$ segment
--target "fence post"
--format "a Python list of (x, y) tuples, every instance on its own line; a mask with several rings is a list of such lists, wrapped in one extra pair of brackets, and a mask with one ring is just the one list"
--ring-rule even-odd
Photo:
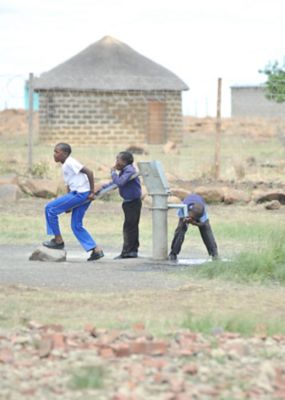
[(215, 158), (214, 171), (214, 175), (216, 180), (219, 179), (220, 175), (220, 163), (221, 133), (221, 95), (222, 79), (218, 77), (218, 85), (217, 100), (217, 104), (216, 125), (216, 131), (215, 152)]
[(33, 73), (29, 73), (29, 101), (28, 122), (28, 168), (30, 172), (31, 172), (33, 164), (33, 156), (32, 152), (33, 142), (33, 99), (34, 101), (33, 94)]

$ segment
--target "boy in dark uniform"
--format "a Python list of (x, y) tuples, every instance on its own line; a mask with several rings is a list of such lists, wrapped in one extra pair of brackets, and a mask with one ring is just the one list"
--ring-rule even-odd
[(182, 202), (187, 205), (188, 213), (188, 217), (184, 217), (181, 210), (178, 211), (179, 221), (177, 227), (175, 231), (171, 246), (171, 250), (169, 255), (169, 259), (173, 261), (177, 261), (177, 256), (180, 252), (189, 224), (193, 225), (198, 227), (200, 232), (201, 237), (207, 249), (209, 255), (212, 256), (212, 259), (218, 259), (218, 251), (217, 246), (211, 227), (207, 213), (206, 208), (206, 204), (204, 200), (200, 195), (196, 194), (189, 194)]
[(102, 187), (105, 188), (115, 183), (118, 187), (119, 193), (123, 200), (122, 206), (124, 214), (123, 235), (123, 244), (121, 253), (114, 259), (137, 258), (139, 245), (139, 223), (142, 204), (141, 197), (141, 186), (140, 181), (137, 175), (137, 171), (133, 165), (134, 159), (132, 153), (126, 151), (122, 151), (117, 156), (115, 165), (111, 169), (111, 174), (112, 182)]

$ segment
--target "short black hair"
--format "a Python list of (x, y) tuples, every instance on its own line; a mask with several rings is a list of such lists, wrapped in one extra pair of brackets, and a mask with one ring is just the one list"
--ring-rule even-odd
[(134, 158), (132, 153), (127, 151), (123, 151), (119, 153), (118, 156), (121, 159), (126, 163), (126, 165), (132, 164), (134, 162)]
[(69, 155), (71, 154), (72, 150), (71, 146), (69, 144), (65, 143), (59, 143), (55, 146), (58, 147), (65, 153)]
[(198, 221), (202, 216), (204, 212), (204, 208), (202, 204), (198, 203), (193, 203), (188, 206), (188, 211), (190, 216), (190, 213), (194, 220)]

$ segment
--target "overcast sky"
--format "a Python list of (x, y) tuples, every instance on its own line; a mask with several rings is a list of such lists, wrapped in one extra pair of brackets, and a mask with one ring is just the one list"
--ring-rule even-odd
[(190, 91), (183, 95), (183, 114), (202, 116), (206, 114), (215, 115), (216, 105), (217, 79), (221, 76), (223, 85), (222, 116), (230, 116), (230, 86), (237, 84), (255, 84), (265, 81), (265, 76), (257, 72), (269, 62), (276, 60), (283, 62), (285, 54), (284, 26), (285, 10), (285, 0), (279, 0), (132, 0), (0, 0), (0, 109), (23, 107), (22, 85), (25, 78), (32, 72), (37, 75), (47, 71), (70, 58), (107, 34), (125, 43), (140, 53), (167, 68), (180, 77), (190, 87)]

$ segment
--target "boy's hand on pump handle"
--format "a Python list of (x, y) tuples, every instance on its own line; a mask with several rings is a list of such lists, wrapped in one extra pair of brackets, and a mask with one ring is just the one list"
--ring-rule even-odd
[(95, 192), (93, 191), (92, 190), (88, 196), (88, 200), (93, 201), (95, 198)]

